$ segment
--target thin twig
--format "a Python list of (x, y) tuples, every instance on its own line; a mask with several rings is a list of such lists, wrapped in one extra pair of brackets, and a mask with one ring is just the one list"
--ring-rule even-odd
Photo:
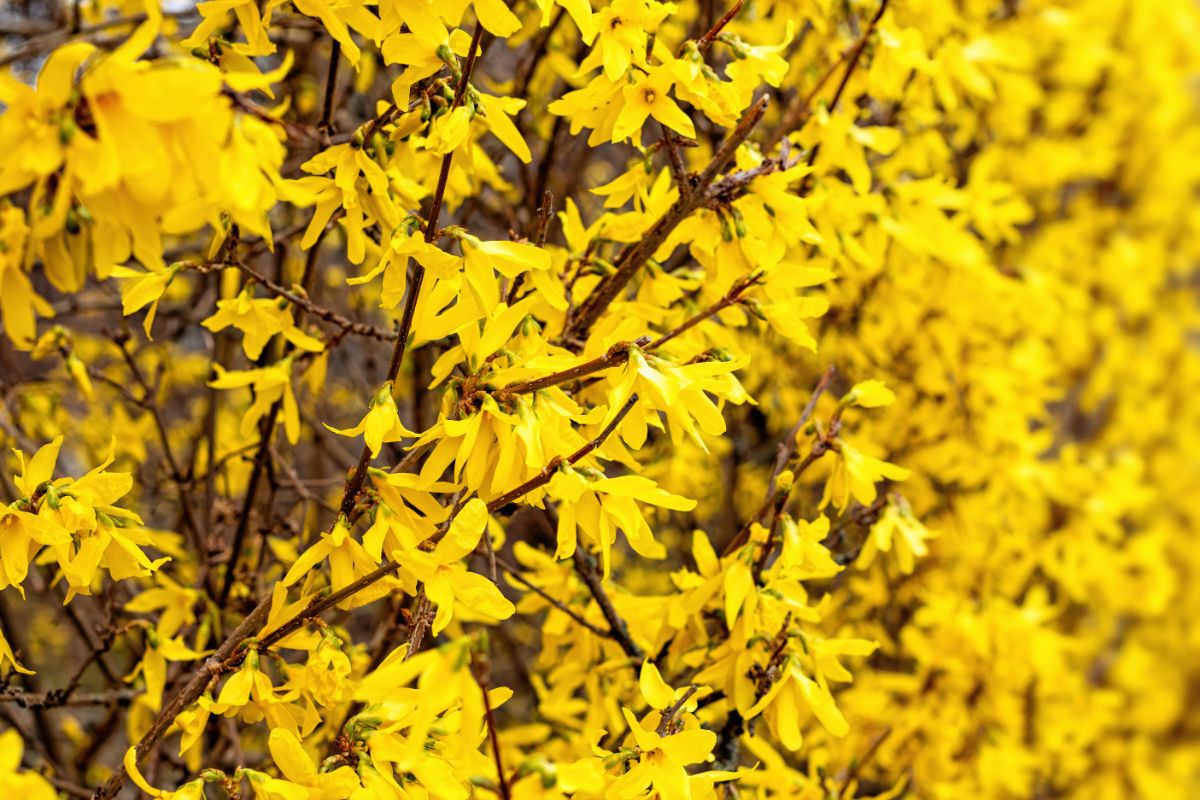
[(471, 662), (471, 673), (480, 689), (484, 707), (486, 724), (492, 748), (497, 775), (501, 800), (510, 800), (511, 796), (510, 790), (502, 759), (497, 724), (488, 693), (490, 666), (485, 657), (479, 657), (472, 653)]
[[(143, 13), (109, 19), (74, 31), (70, 24), (29, 39), (25, 43), (0, 57), (0, 68), (12, 63), (36, 57), (55, 48), (68, 41), (73, 40), (81, 41), (90, 39), (113, 28), (129, 25), (138, 25), (146, 21), (147, 15)], [(190, 8), (179, 12), (168, 12), (163, 15), (180, 18), (196, 14), (194, 9)]]
[(276, 400), (270, 407), (266, 416), (260, 424), (260, 437), (233, 539), (231, 543), (221, 588), (217, 600), (218, 608), (225, 609), (235, 581), (237, 568), (254, 506), (257, 498), (259, 484), (269, 456), (270, 442), (274, 434), (277, 419), (282, 406), (282, 400)]
[(767, 137), (764, 143), (764, 149), (768, 150), (773, 147), (788, 134), (802, 127), (812, 115), (817, 96), (826, 84), (843, 64), (850, 60), (850, 65), (845, 72), (833, 99), (829, 106), (831, 110), (837, 105), (848, 81), (864, 51), (867, 42), (885, 11), (889, 0), (881, 0), (877, 12), (851, 48), (843, 53), (823, 75), (808, 93), (788, 106), (781, 117), (779, 124)]
[(676, 143), (675, 134), (664, 124), (660, 123), (662, 135), (661, 143), (667, 152), (673, 178), (681, 195), (690, 193), (691, 189), (688, 172), (684, 161)]
[(753, 567), (752, 574), (756, 585), (763, 585), (762, 576), (769, 560), (775, 549), (782, 513), (796, 484), (795, 480), (826, 453), (835, 446), (834, 441), (840, 424), (835, 420), (828, 431), (818, 435), (808, 452), (795, 468), (793, 482), (785, 488), (776, 488), (774, 495), (743, 528), (749, 535), (749, 527), (755, 522), (759, 522), (769, 515), (770, 521), (767, 538)]
[[(780, 445), (765, 501), (740, 529), (722, 551), (722, 556), (729, 556), (748, 541), (753, 524), (762, 521), (774, 508), (776, 518), (790, 496), (790, 489), (786, 492), (777, 491), (776, 480), (796, 452), (796, 439), (815, 409), (818, 399), (825, 391), (835, 372), (832, 364), (823, 374), (798, 420), (789, 433), (787, 438)], [(836, 434), (836, 423), (824, 437), (819, 437), (813, 448), (795, 471), (797, 476), (801, 473), (827, 450), (832, 436)], [(774, 522), (770, 533), (774, 533)]]
[(776, 480), (783, 471), (796, 447), (796, 439), (812, 415), (821, 396), (827, 389), (836, 373), (836, 366), (831, 364), (824, 372), (815, 387), (799, 418), (784, 441), (779, 444), (776, 459), (770, 480), (769, 493), (773, 493)]
[(69, 692), (65, 690), (53, 690), (42, 693), (32, 693), (11, 689), (0, 693), (0, 703), (11, 703), (22, 708), (33, 709), (68, 707), (117, 705), (128, 706), (141, 692), (131, 688), (118, 688), (113, 690), (90, 692)]
[(143, 393), (142, 401), (139, 405), (151, 414), (170, 473), (170, 478), (177, 488), (184, 522), (198, 552), (202, 552), (200, 528), (194, 514), (190, 485), (191, 478), (182, 471), (170, 445), (168, 432), (158, 405), (154, 400), (154, 390), (127, 347), (127, 339), (118, 334), (113, 339), (130, 371)]
[(852, 759), (845, 769), (840, 770), (837, 778), (840, 787), (839, 795), (844, 795), (848, 786), (856, 779), (864, 765), (870, 762), (882, 744), (889, 738), (893, 731), (892, 725), (888, 725), (871, 739), (862, 755)]
[(327, 73), (322, 113), (317, 129), (327, 138), (332, 131), (332, 121), (341, 50), (340, 42), (335, 39), (332, 41)]
[(658, 348), (705, 320), (717, 314), (740, 301), (744, 293), (761, 282), (761, 273), (754, 272), (737, 280), (720, 300), (697, 313), (675, 328), (665, 333), (643, 348), (648, 351)]
[[(843, 76), (828, 105), (831, 112), (836, 109), (852, 75), (856, 69), (869, 39), (886, 10), (889, 0), (881, 0), (878, 10), (864, 30), (850, 56)], [(807, 161), (809, 167), (813, 166), (820, 151), (821, 144), (819, 141), (814, 144)], [(805, 177), (800, 189), (800, 195), (806, 194), (812, 178), (811, 173)]]
[(745, 0), (735, 0), (734, 4), (725, 13), (697, 42), (697, 46), (702, 52), (708, 49), (716, 39), (723, 29), (729, 24), (742, 8)]
[(252, 268), (240, 260), (232, 260), (203, 265), (188, 262), (186, 266), (199, 272), (205, 272), (226, 268), (237, 268), (255, 283), (266, 289), (276, 296), (284, 298), (299, 309), (320, 319), (337, 326), (347, 333), (385, 341), (395, 341), (398, 337), (396, 331), (351, 320), (336, 312), (313, 303), (308, 297), (285, 287)]
[(630, 658), (639, 662), (645, 659), (645, 653), (631, 637), (627, 624), (616, 610), (604, 587), (592, 557), (581, 547), (576, 547), (573, 557), (574, 564), (577, 572), (588, 587), (608, 623), (616, 641)]
[(511, 577), (544, 599), (560, 611), (568, 616), (578, 624), (597, 635), (606, 638), (617, 639), (611, 630), (603, 630), (587, 620), (564, 603), (551, 595), (545, 590), (528, 580), (517, 566), (498, 556), (496, 560), (497, 565)]

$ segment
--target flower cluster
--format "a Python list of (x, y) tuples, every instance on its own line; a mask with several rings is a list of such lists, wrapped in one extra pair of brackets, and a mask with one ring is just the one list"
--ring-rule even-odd
[(0, 460), (0, 725), (0, 784), (35, 799), (72, 795), (279, 800), (817, 800), (821, 798), (1191, 798), (1200, 786), (1200, 731), (1190, 707), (1200, 693), (1200, 555), (1187, 536), (1200, 522), (1197, 191), (1200, 187), (1199, 11), (1191, 0), (1015, 2), (540, 0), (204, 0), (78, 0), (59, 16), (0, 17), (0, 435), (14, 455)]

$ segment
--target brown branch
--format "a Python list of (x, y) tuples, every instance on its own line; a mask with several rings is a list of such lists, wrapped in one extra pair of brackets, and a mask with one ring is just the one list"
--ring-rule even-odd
[(11, 689), (0, 693), (0, 703), (11, 703), (21, 708), (34, 709), (45, 709), (63, 707), (96, 706), (117, 705), (128, 706), (141, 692), (131, 688), (118, 688), (112, 690), (92, 692), (72, 692), (65, 690), (53, 690), (42, 693), (25, 692), (18, 689)]
[(713, 753), (714, 761), (712, 767), (716, 770), (728, 771), (736, 768), (740, 759), (740, 739), (745, 730), (745, 720), (736, 709), (729, 712), (725, 722), (718, 733), (717, 744), (714, 748)]
[(497, 775), (501, 800), (510, 800), (511, 794), (506, 773), (503, 766), (497, 724), (488, 694), (490, 675), (490, 664), (486, 658), (481, 658), (472, 653), (471, 658), (471, 673), (480, 689), (484, 706), (486, 724), (492, 748)]
[[(398, 335), (384, 383), (393, 382), (393, 391), (410, 335), (418, 299), (424, 282), (425, 268), (418, 262), (413, 271), (413, 276), (408, 287)], [(433, 243), (437, 237), (438, 224), (451, 167), (454, 150), (443, 155), (437, 184), (433, 196), (424, 236), (426, 243)], [(349, 516), (361, 491), (372, 456), (370, 448), (365, 444), (355, 469), (347, 483), (340, 506), (341, 513)], [(453, 101), (449, 108), (451, 112), (463, 103), (475, 64), (483, 32), (482, 27), (477, 21), (465, 64), (462, 70)]]
[(889, 738), (893, 731), (892, 725), (888, 725), (873, 737), (862, 755), (852, 759), (850, 763), (838, 773), (837, 778), (840, 787), (839, 794), (844, 795), (848, 786), (858, 777), (863, 766), (870, 762), (882, 744)]
[(769, 492), (773, 492), (775, 481), (785, 468), (788, 461), (792, 458), (796, 448), (796, 439), (813, 413), (821, 395), (825, 392), (836, 373), (836, 367), (831, 364), (821, 376), (795, 425), (794, 425), (785, 441), (780, 443), (770, 482)]
[(407, 661), (419, 650), (425, 634), (431, 624), (434, 617), (431, 604), (422, 584), (419, 589), (410, 618), (410, 627), (408, 636), (406, 641), (407, 647), (403, 660)]
[(676, 143), (676, 136), (673, 131), (660, 122), (660, 127), (662, 135), (661, 143), (667, 154), (673, 178), (681, 195), (691, 192), (690, 178), (684, 161)]
[(33, 21), (16, 19), (5, 19), (0, 22), (0, 36), (31, 37), (45, 35), (56, 31), (59, 27), (52, 25), (40, 25)]
[(125, 633), (133, 624), (127, 624), (115, 629), (111, 624), (100, 633), (100, 640), (89, 653), (87, 657), (74, 673), (66, 686), (54, 692), (62, 705), (67, 705), (75, 695), (84, 675), (92, 664), (96, 663), (107, 676), (112, 676), (109, 681), (110, 691), (119, 691), (115, 686), (116, 680), (104, 659), (105, 654), (110, 651), (119, 633)]
[(697, 177), (692, 191), (682, 193), (667, 211), (637, 241), (625, 246), (614, 263), (615, 270), (598, 284), (566, 325), (560, 339), (565, 343), (571, 344), (585, 339), (592, 326), (677, 226), (709, 198), (708, 190), (718, 175), (727, 165), (764, 115), (769, 99), (764, 95), (749, 108), (739, 123), (727, 137), (702, 173)]
[(740, 301), (742, 295), (761, 281), (763, 275), (759, 272), (754, 272), (737, 280), (720, 300), (704, 309), (676, 327), (644, 347), (647, 351), (656, 349), (690, 329), (701, 322), (717, 314)]
[(91, 796), (90, 791), (85, 787), (62, 778), (51, 776), (46, 776), (46, 780), (52, 784), (57, 789), (64, 793), (73, 797), (82, 798), (85, 800)]
[[(392, 101), (385, 110), (368, 121), (357, 130), (362, 133), (361, 140), (366, 146), (370, 144), (375, 134), (384, 126), (393, 122), (397, 115), (414, 111), (421, 105), (422, 101), (420, 97), (411, 99), (404, 111)], [(332, 138), (333, 143), (343, 143), (352, 140), (356, 134), (355, 130)]]
[(708, 49), (716, 39), (723, 29), (731, 22), (741, 9), (746, 0), (736, 0), (733, 4), (726, 12), (697, 42), (697, 46), (702, 52)]
[(314, 493), (305, 485), (304, 480), (293, 465), (280, 455), (277, 448), (271, 447), (271, 463), (281, 469), (288, 484), (301, 500), (316, 506), (332, 514), (336, 514), (338, 509)]
[(538, 65), (546, 54), (549, 41), (564, 18), (565, 7), (559, 6), (554, 17), (548, 25), (541, 29), (537, 37), (533, 41), (530, 48), (530, 56), (519, 66), (514, 84), (514, 97), (527, 97), (529, 84)]
[[(777, 171), (789, 169), (799, 161), (791, 157), (790, 143), (784, 139), (778, 156), (764, 159), (756, 166), (743, 170), (732, 172), (713, 184), (710, 190), (711, 203), (730, 204), (745, 193), (750, 183), (758, 177), (771, 174)], [(770, 149), (765, 143), (761, 146), (764, 152)]]
[[(258, 604), (244, 619), (200, 669), (196, 671), (186, 685), (171, 698), (135, 746), (135, 762), (141, 764), (170, 728), (178, 715), (198, 699), (212, 681), (231, 667), (234, 660), (240, 656), (239, 648), (249, 637), (259, 630), (266, 621), (271, 607), (271, 598), (268, 597)], [(109, 778), (93, 795), (93, 800), (108, 800), (118, 793), (128, 777), (124, 763), (118, 765)]]
[(237, 92), (225, 87), (223, 92), (233, 103), (240, 110), (268, 124), (279, 125), (293, 142), (302, 143), (324, 143), (324, 139), (318, 132), (308, 126), (274, 116), (269, 110), (250, 100), (245, 93)]
[(754, 272), (737, 280), (722, 298), (691, 317), (683, 323), (652, 341), (646, 335), (632, 342), (618, 342), (604, 354), (575, 366), (537, 379), (512, 383), (495, 392), (497, 400), (509, 400), (514, 395), (533, 392), (571, 381), (624, 363), (628, 360), (630, 348), (635, 346), (649, 352), (665, 344), (698, 324), (740, 301), (745, 292), (759, 284), (762, 278), (761, 272)]
[(774, 639), (770, 655), (766, 664), (756, 680), (756, 702), (766, 695), (780, 676), (780, 670), (785, 660), (785, 650), (789, 639), (790, 627), (793, 615), (790, 611), (786, 615)]
[(787, 488), (775, 490), (774, 495), (744, 527), (748, 537), (750, 527), (755, 522), (761, 521), (769, 514), (770, 522), (768, 537), (754, 565), (752, 574), (756, 584), (762, 585), (762, 574), (775, 549), (782, 512), (787, 503), (796, 484), (795, 480), (834, 446), (833, 442), (840, 424), (835, 421), (827, 432), (818, 434), (809, 451), (794, 469), (794, 480)]
[(661, 712), (660, 720), (656, 729), (656, 733), (660, 736), (668, 735), (672, 730), (674, 726), (674, 721), (679, 712), (696, 693), (700, 687), (693, 684), (669, 707)]
[(853, 48), (845, 51), (823, 75), (808, 93), (798, 97), (785, 109), (778, 124), (767, 136), (763, 143), (764, 149), (768, 151), (783, 140), (786, 135), (802, 127), (813, 114), (816, 97), (853, 51)]
[(544, 247), (552, 217), (554, 196), (553, 193), (547, 190), (543, 195), (541, 204), (538, 210), (538, 225), (534, 243), (539, 248)]
[(321, 117), (317, 127), (320, 132), (326, 137), (332, 132), (332, 120), (334, 109), (334, 99), (336, 91), (341, 50), (341, 43), (335, 39), (332, 41), (327, 73), (325, 90)]
[(253, 509), (258, 495), (258, 489), (269, 455), (270, 442), (274, 434), (277, 419), (282, 406), (282, 400), (277, 400), (271, 405), (266, 416), (260, 424), (260, 438), (244, 497), (243, 503), (231, 545), (221, 588), (217, 600), (218, 607), (222, 609), (226, 607), (235, 579), (236, 571)]
[[(259, 441), (234, 535), (228, 552), (222, 585), (217, 600), (218, 608), (225, 609), (232, 590), (250, 521), (251, 513), (257, 498), (259, 484), (263, 473), (271, 464), (269, 451), (282, 404), (282, 399), (273, 402), (266, 416), (260, 423)], [(314, 275), (320, 246), (328, 227), (321, 230), (307, 256), (300, 286), (301, 292), (306, 292)], [(238, 243), (236, 233), (230, 240), (228, 260), (248, 275), (253, 280), (282, 289), (278, 285), (248, 267), (236, 255)], [(296, 322), (301, 321), (305, 308), (302, 304), (296, 312)], [(295, 349), (289, 341), (282, 350), (285, 355)], [(265, 538), (260, 550), (260, 562), (265, 549)], [(307, 294), (296, 296), (307, 303)], [(213, 451), (213, 440), (210, 438), (210, 457)], [(343, 326), (342, 335), (349, 330)], [(273, 500), (268, 500), (268, 511)], [(339, 316), (331, 312), (326, 312), (335, 317)]]
[[(746, 722), (739, 712), (735, 709), (730, 711), (718, 735), (718, 740), (714, 752), (716, 769), (731, 770), (736, 768), (740, 759), (740, 739), (746, 728)], [(774, 640), (768, 662), (756, 680), (756, 701), (765, 696), (779, 675), (788, 638), (788, 633), (792, 618), (792, 613), (788, 611)]]
[[(282, 408), (282, 399), (272, 404), (260, 426), (259, 441), (241, 510), (229, 551), (220, 592), (217, 599), (218, 608), (225, 609), (233, 587), (253, 508), (257, 498), (259, 484), (265, 469), (270, 463), (270, 448), (279, 414)], [(231, 257), (230, 262), (255, 281), (298, 305), (297, 322), (305, 311), (338, 324), (344, 334), (354, 331), (369, 332), (372, 327), (350, 322), (336, 313), (316, 306), (309, 301), (306, 294), (295, 295), (249, 267), (236, 257)], [(327, 229), (322, 229), (308, 255), (299, 289), (304, 292), (314, 276), (318, 253)], [(294, 348), (289, 341), (284, 350), (285, 355)], [(236, 241), (231, 248), (231, 253), (236, 252)]]
[[(548, 189), (559, 143), (563, 133), (567, 128), (566, 117), (555, 115), (550, 134), (546, 139), (546, 146), (538, 162), (533, 191), (529, 193), (533, 196), (543, 195)], [(563, 191), (563, 196), (570, 197), (573, 191), (569, 188)]]
[(495, 393), (497, 400), (509, 400), (514, 395), (534, 392), (589, 375), (624, 363), (628, 360), (630, 347), (646, 348), (650, 341), (648, 337), (642, 337), (632, 342), (620, 342), (614, 345), (604, 354), (575, 366), (532, 380), (515, 382), (504, 387)]
[(880, 21), (887, 8), (888, 0), (881, 0), (879, 7), (860, 36), (849, 58), (849, 62), (840, 82), (829, 104), (830, 111), (836, 108), (852, 75), (856, 69), (870, 37)]
[[(110, 688), (115, 688), (121, 685), (121, 680), (105, 658), (105, 654), (111, 649), (112, 641), (108, 638), (109, 633), (108, 629), (103, 633), (97, 633), (97, 626), (84, 619), (82, 608), (77, 604), (65, 603), (65, 589), (63, 595), (64, 602), (63, 609), (68, 619), (77, 632), (83, 637)], [(81, 676), (85, 663), (77, 674)], [(12, 626), (7, 624), (3, 626), (12, 630)], [(53, 584), (59, 588), (62, 584)], [(115, 637), (115, 630), (111, 633)], [(73, 676), (72, 683), (76, 680)]]

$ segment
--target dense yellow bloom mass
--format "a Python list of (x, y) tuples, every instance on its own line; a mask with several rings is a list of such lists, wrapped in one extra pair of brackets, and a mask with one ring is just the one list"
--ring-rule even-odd
[(204, 0), (81, 0), (0, 8), (0, 719), (0, 789), (27, 800), (64, 796), (323, 800), (512, 800), (1191, 799), (1200, 792), (1200, 375), (1200, 47), (1200, 8), (1191, 0), (735, 0), (729, 4), (648, 0)]

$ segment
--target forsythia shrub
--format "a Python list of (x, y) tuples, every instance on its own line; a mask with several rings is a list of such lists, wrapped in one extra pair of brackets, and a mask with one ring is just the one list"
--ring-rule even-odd
[(0, 13), (0, 480), (0, 792), (5, 798), (112, 797), (404, 800), (959, 798), (1194, 798), (1200, 796), (1200, 303), (1199, 7), (1191, 0), (692, 0), (202, 0), (12, 1)]

